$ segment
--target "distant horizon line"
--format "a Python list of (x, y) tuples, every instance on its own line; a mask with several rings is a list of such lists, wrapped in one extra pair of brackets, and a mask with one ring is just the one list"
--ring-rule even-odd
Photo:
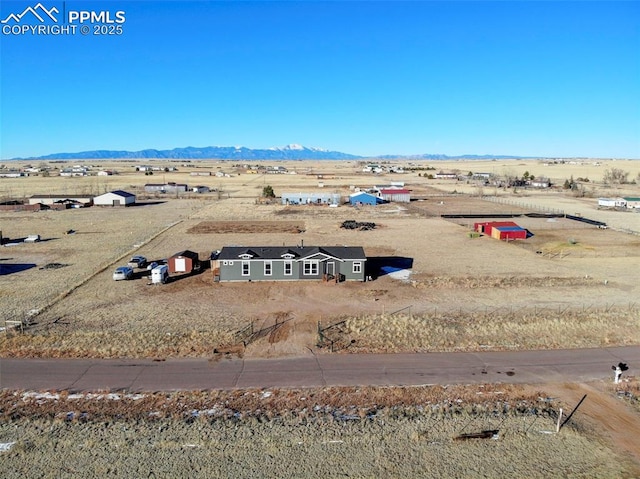
[[(126, 150), (98, 149), (73, 152), (60, 152), (41, 155), (0, 159), (2, 161), (55, 160), (243, 160), (388, 160), (392, 159), (423, 160), (490, 160), (495, 159), (506, 160), (510, 159), (517, 160), (533, 159), (544, 160), (636, 160), (640, 158), (607, 156), (546, 156), (526, 155), (476, 154), (470, 153), (455, 155), (439, 153), (398, 154), (358, 155), (314, 147), (308, 147), (297, 144), (289, 144), (283, 147), (253, 148), (241, 146), (232, 146), (176, 147), (169, 149), (146, 148), (139, 150)], [(244, 158), (240, 152), (255, 153), (266, 153), (264, 159), (257, 156)], [(221, 156), (215, 156), (216, 151), (220, 152)], [(155, 152), (159, 156), (152, 156)]]

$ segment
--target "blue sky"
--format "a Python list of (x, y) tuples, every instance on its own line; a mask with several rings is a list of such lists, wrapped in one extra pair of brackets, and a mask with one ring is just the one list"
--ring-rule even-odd
[[(240, 146), (265, 148), (293, 143), (362, 155), (437, 153), (449, 154), (507, 154), (528, 156), (640, 158), (640, 2), (590, 1), (449, 1), (210, 2), (206, 1), (41, 1), (44, 7), (67, 11), (125, 11), (122, 35), (0, 35), (0, 155), (1, 159), (98, 149), (132, 150), (192, 146)], [(1, 20), (39, 2), (0, 2)]]

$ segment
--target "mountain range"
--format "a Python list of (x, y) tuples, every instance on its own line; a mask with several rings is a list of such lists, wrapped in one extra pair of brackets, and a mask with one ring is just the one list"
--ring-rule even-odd
[(38, 157), (20, 158), (14, 159), (55, 160), (78, 159), (90, 159), (94, 160), (107, 159), (215, 159), (238, 160), (347, 160), (368, 158), (373, 159), (385, 160), (402, 158), (407, 159), (447, 160), (456, 159), (515, 159), (523, 157), (500, 155), (471, 155), (451, 156), (440, 154), (399, 155), (384, 155), (372, 157), (367, 157), (295, 144), (291, 144), (284, 147), (276, 147), (264, 149), (253, 149), (240, 146), (236, 147), (223, 147), (217, 146), (176, 148), (168, 150), (148, 149), (137, 151), (115, 150), (95, 150), (71, 153), (56, 153)]

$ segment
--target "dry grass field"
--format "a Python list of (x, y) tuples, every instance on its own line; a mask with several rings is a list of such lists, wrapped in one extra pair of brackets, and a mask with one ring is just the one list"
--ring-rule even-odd
[[(403, 388), (342, 388), (193, 392), (135, 395), (120, 393), (69, 394), (40, 394), (25, 392), (2, 392), (1, 399), (0, 443), (9, 445), (0, 462), (1, 477), (98, 477), (109, 476), (162, 477), (362, 477), (466, 477), (514, 477), (633, 478), (640, 470), (627, 449), (608, 444), (607, 433), (590, 422), (590, 411), (581, 409), (555, 434), (559, 408), (569, 411), (576, 405), (552, 398), (543, 390), (507, 385), (460, 386)], [(606, 401), (612, 392), (610, 385), (590, 385), (589, 393)], [(484, 439), (472, 437), (489, 430)], [(616, 425), (616, 414), (608, 414)]]
[[(423, 168), (403, 174), (367, 175), (356, 162), (277, 162), (297, 174), (253, 174), (227, 161), (176, 164), (178, 171), (145, 176), (130, 162), (105, 162), (103, 167), (119, 170), (121, 174), (107, 177), (64, 178), (39, 176), (0, 180), (0, 194), (6, 198), (27, 197), (37, 193), (76, 194), (98, 193), (117, 188), (142, 193), (145, 182), (171, 181), (207, 185), (217, 190), (208, 194), (156, 195), (129, 209), (95, 208), (32, 212), (0, 211), (0, 227), (6, 239), (41, 234), (43, 242), (2, 247), (0, 258), (3, 269), (17, 268), (18, 272), (0, 275), (1, 320), (31, 322), (25, 333), (0, 335), (0, 354), (20, 356), (161, 357), (211, 355), (214, 349), (234, 344), (234, 333), (252, 322), (256, 330), (272, 327), (279, 318), (288, 318), (276, 334), (248, 344), (243, 354), (252, 356), (305, 355), (319, 344), (317, 330), (348, 318), (341, 340), (357, 340), (352, 350), (419, 351), (490, 348), (573, 347), (637, 344), (639, 338), (637, 269), (632, 266), (640, 256), (640, 236), (560, 218), (517, 217), (516, 221), (534, 234), (527, 241), (506, 243), (485, 237), (471, 238), (468, 233), (476, 219), (443, 219), (441, 214), (514, 214), (557, 209), (614, 224), (617, 216), (620, 228), (640, 231), (640, 214), (598, 210), (596, 197), (611, 192), (603, 186), (594, 198), (576, 198), (562, 190), (545, 191), (497, 189), (498, 202), (479, 198), (476, 186), (459, 181), (426, 179)], [(411, 264), (410, 275), (399, 279), (374, 271), (375, 281), (356, 284), (269, 283), (215, 284), (208, 269), (197, 275), (173, 278), (169, 284), (151, 287), (145, 273), (139, 272), (133, 281), (113, 282), (111, 273), (134, 253), (160, 260), (186, 248), (198, 252), (203, 260), (223, 245), (295, 245), (303, 242), (307, 245), (362, 245), (372, 265), (399, 258)], [(345, 198), (355, 187), (365, 187), (402, 180), (418, 201), (369, 207), (286, 206), (257, 201), (267, 183), (279, 194), (289, 191), (340, 192)], [(640, 161), (548, 165), (534, 162), (434, 162), (437, 171), (467, 171), (549, 176), (559, 184), (564, 177), (588, 177), (595, 186), (606, 168), (628, 169), (632, 180), (640, 173)], [(377, 223), (373, 231), (358, 231), (339, 228), (348, 219)], [(190, 176), (193, 171), (223, 172), (231, 176)], [(626, 194), (640, 196), (638, 185), (624, 185)], [(433, 165), (404, 162), (407, 169)]]
[[(44, 241), (0, 248), (0, 322), (21, 321), (28, 325), (23, 332), (8, 327), (0, 336), (0, 357), (217, 357), (214, 351), (233, 351), (246, 357), (272, 357), (334, 351), (338, 353), (592, 347), (640, 343), (640, 285), (636, 279), (640, 255), (640, 235), (640, 214), (598, 210), (597, 196), (640, 196), (637, 184), (608, 187), (600, 183), (606, 168), (621, 168), (637, 180), (640, 162), (600, 161), (544, 165), (541, 161), (403, 163), (407, 174), (367, 175), (356, 162), (278, 162), (296, 175), (254, 175), (227, 161), (187, 163), (157, 162), (179, 170), (145, 177), (132, 162), (103, 162), (98, 166), (118, 170), (119, 176), (83, 178), (33, 177), (0, 180), (0, 198), (23, 199), (35, 194), (98, 194), (115, 189), (137, 192), (141, 205), (124, 209), (94, 208), (31, 212), (0, 211), (0, 228), (6, 240), (40, 234)], [(131, 396), (121, 393), (99, 396), (47, 395), (6, 391), (0, 395), (0, 444), (13, 444), (0, 460), (1, 477), (96, 477), (106, 475), (136, 477), (250, 477), (639, 477), (638, 382), (631, 378), (621, 385), (544, 385), (544, 390), (504, 385), (461, 387), (187, 392)], [(188, 248), (204, 259), (224, 245), (297, 245), (361, 245), (373, 266), (400, 260), (411, 267), (398, 275), (373, 270), (374, 280), (363, 283), (214, 283), (211, 272), (174, 277), (165, 285), (151, 286), (145, 272), (137, 272), (134, 280), (113, 282), (112, 271), (137, 253), (156, 261)], [(275, 192), (320, 191), (343, 194), (392, 181), (403, 181), (416, 201), (372, 207), (286, 206), (258, 201), (264, 186), (272, 186)], [(518, 217), (514, 220), (534, 234), (525, 241), (507, 243), (468, 234), (475, 219), (440, 217), (458, 214), (520, 214), (539, 211), (572, 213), (608, 223), (607, 231), (564, 218)], [(589, 178), (579, 196), (558, 188), (546, 191), (482, 188), (472, 182), (427, 179), (427, 166), (444, 171), (470, 171), (519, 176), (526, 171), (560, 185), (568, 178)], [(206, 185), (215, 190), (208, 194), (144, 195), (145, 182), (170, 182)], [(590, 399), (560, 434), (552, 434), (559, 406), (569, 411), (587, 391)], [(363, 231), (339, 228), (345, 219), (376, 223), (375, 230)], [(455, 440), (458, 435), (498, 429), (497, 439)], [(190, 176), (191, 171), (223, 172), (229, 176)], [(256, 334), (249, 338), (234, 334), (250, 325)]]

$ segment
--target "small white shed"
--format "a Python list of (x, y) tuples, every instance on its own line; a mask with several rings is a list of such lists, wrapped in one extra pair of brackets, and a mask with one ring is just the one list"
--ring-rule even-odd
[(136, 198), (134, 194), (121, 190), (117, 190), (97, 196), (94, 199), (94, 205), (99, 206), (127, 206), (135, 204)]

